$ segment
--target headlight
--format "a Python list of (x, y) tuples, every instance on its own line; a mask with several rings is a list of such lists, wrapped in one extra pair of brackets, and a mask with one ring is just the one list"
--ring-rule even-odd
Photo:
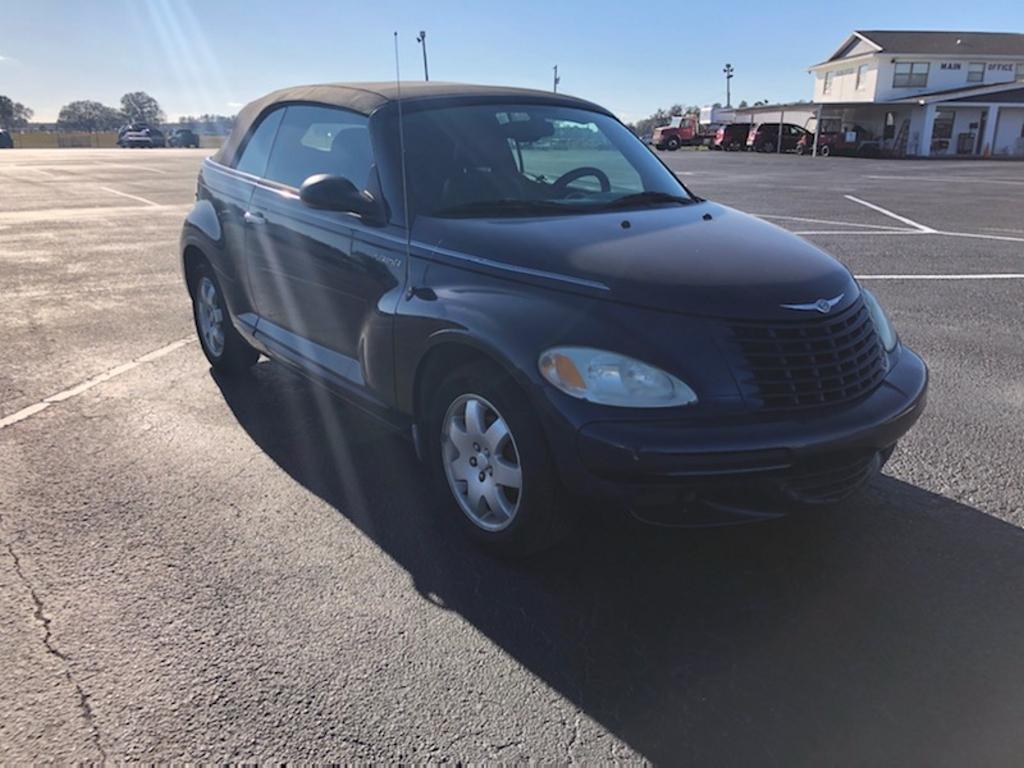
[(861, 288), (870, 317), (886, 352), (891, 352), (896, 347), (898, 340), (897, 335), (879, 303), (872, 293), (866, 289)]
[(698, 397), (689, 386), (677, 378), (659, 369), (620, 354), (596, 349), (579, 347), (558, 347), (545, 351), (538, 360), (539, 370), (546, 380), (563, 392), (577, 398), (606, 405), (646, 408), (680, 406), (695, 403)]

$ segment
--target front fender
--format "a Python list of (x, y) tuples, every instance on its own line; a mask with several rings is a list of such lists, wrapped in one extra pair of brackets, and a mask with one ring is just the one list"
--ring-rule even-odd
[(485, 354), (506, 369), (539, 410), (553, 407), (577, 425), (594, 419), (645, 418), (664, 418), (664, 413), (599, 405), (570, 397), (552, 387), (539, 373), (538, 358), (548, 348), (564, 345), (592, 347), (625, 354), (679, 376), (699, 393), (702, 411), (732, 410), (742, 405), (742, 396), (705, 320), (539, 286), (433, 262), (419, 284), (430, 284), (430, 292), (417, 291), (400, 303), (396, 324), (396, 399), (401, 409), (414, 414), (417, 374), (424, 359), (440, 344), (457, 343)]

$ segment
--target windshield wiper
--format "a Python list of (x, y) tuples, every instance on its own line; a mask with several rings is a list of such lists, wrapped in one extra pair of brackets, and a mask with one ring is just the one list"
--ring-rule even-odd
[(602, 206), (603, 209), (612, 209), (637, 205), (670, 203), (688, 205), (697, 202), (692, 198), (655, 191), (647, 191), (626, 195), (615, 199)]
[(543, 200), (502, 199), (483, 201), (476, 201), (440, 209), (433, 212), (434, 216), (446, 217), (500, 215), (528, 215), (575, 212), (581, 209), (577, 206)]

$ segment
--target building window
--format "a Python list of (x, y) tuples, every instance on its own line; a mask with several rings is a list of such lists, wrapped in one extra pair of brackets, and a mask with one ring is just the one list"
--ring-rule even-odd
[(866, 64), (860, 64), (856, 71), (856, 91), (862, 91), (866, 89), (866, 77), (868, 65)]
[(894, 72), (893, 87), (909, 87), (914, 88), (927, 86), (927, 82), (930, 66), (929, 62), (896, 62)]
[(984, 62), (973, 62), (968, 64), (967, 79), (967, 83), (982, 83), (984, 79), (985, 68), (986, 66)]
[(822, 91), (823, 95), (827, 95), (831, 94), (834, 76), (834, 72), (826, 72), (824, 76), (823, 87)]

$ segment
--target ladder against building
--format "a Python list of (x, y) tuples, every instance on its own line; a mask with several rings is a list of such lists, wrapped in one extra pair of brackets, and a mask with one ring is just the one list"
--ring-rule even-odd
[(898, 157), (906, 156), (910, 121), (909, 119), (904, 119), (901, 124), (894, 142), (893, 150), (893, 154)]

